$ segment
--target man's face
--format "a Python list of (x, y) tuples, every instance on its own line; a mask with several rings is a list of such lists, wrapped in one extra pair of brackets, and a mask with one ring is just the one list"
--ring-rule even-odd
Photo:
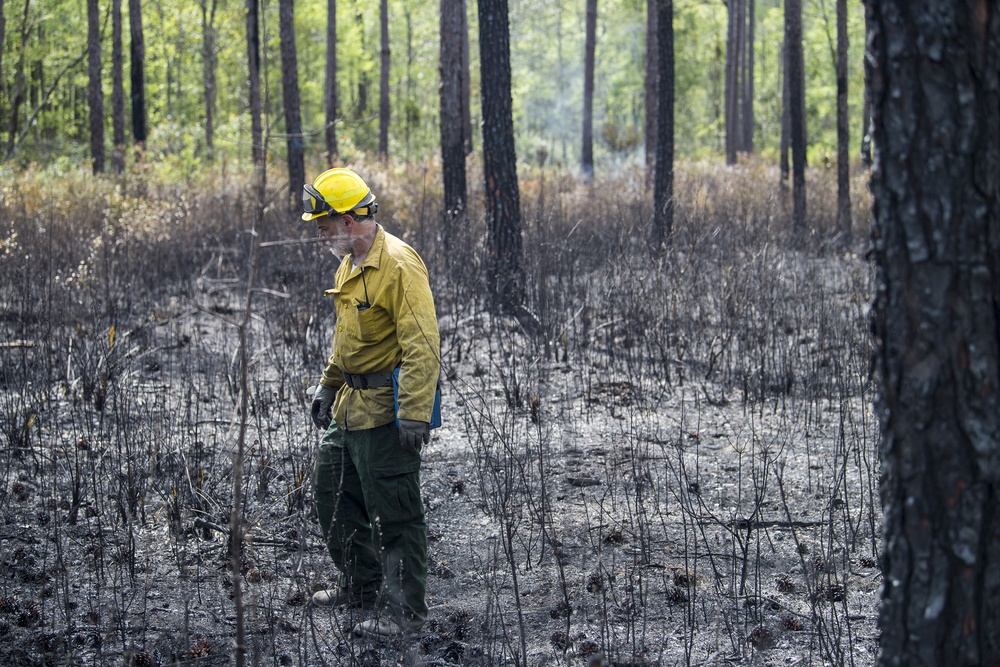
[(320, 238), (329, 244), (333, 253), (342, 258), (351, 252), (354, 238), (353, 233), (353, 220), (351, 216), (331, 214), (317, 218), (317, 226)]

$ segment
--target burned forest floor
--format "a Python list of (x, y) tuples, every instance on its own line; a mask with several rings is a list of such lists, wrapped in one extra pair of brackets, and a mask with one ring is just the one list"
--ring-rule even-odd
[[(415, 636), (383, 641), (356, 638), (351, 630), (370, 610), (314, 607), (309, 594), (337, 581), (312, 508), (312, 462), (320, 437), (310, 420), (307, 390), (321, 372), (336, 322), (322, 292), (331, 283), (337, 260), (274, 211), (264, 214), (259, 272), (248, 311), (247, 272), (255, 243), (246, 219), (208, 222), (219, 200), (158, 193), (162, 205), (144, 227), (117, 217), (154, 194), (104, 191), (80, 224), (38, 216), (9, 190), (4, 194), (0, 275), (0, 665), (230, 665), (234, 660), (238, 624), (245, 628), (247, 665), (851, 665), (874, 665), (879, 592), (878, 426), (873, 411), (868, 313), (873, 277), (863, 252), (789, 243), (782, 218), (768, 209), (715, 210), (709, 217), (682, 205), (671, 247), (660, 253), (645, 248), (634, 228), (611, 231), (573, 217), (570, 195), (551, 219), (525, 224), (526, 310), (517, 318), (492, 312), (482, 278), (487, 259), (474, 224), (445, 263), (434, 234), (387, 217), (386, 226), (421, 250), (429, 267), (442, 334), (443, 422), (423, 451), (422, 488), (429, 533), (428, 622)], [(234, 482), (240, 482), (245, 540), (237, 568), (229, 558)], [(712, 200), (711, 181), (689, 186)], [(241, 323), (247, 339), (245, 374), (240, 339)]]

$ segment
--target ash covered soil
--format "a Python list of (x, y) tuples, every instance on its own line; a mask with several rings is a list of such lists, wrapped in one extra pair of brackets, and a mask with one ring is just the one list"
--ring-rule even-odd
[[(281, 298), (262, 296), (251, 323), (248, 418), (242, 488), (247, 536), (240, 567), (248, 665), (712, 665), (873, 665), (879, 589), (877, 424), (871, 412), (863, 302), (844, 277), (825, 297), (852, 332), (831, 336), (812, 315), (794, 323), (758, 313), (760, 328), (677, 342), (663, 364), (648, 359), (655, 320), (638, 327), (625, 317), (592, 309), (576, 321), (592, 342), (576, 349), (557, 337), (541, 345), (515, 320), (476, 313), (442, 314), (444, 424), (423, 452), (422, 485), (429, 532), (428, 622), (420, 634), (397, 640), (358, 639), (350, 631), (370, 610), (312, 607), (309, 594), (336, 581), (311, 505), (311, 464), (320, 435), (309, 423), (306, 388), (320, 370), (293, 327), (270, 311)], [(0, 495), (0, 665), (230, 665), (234, 660), (238, 619), (227, 536), (239, 427), (238, 290), (233, 284), (204, 280), (194, 298), (167, 300), (138, 325), (80, 331), (75, 349), (52, 349), (45, 340), (13, 341), (3, 349), (5, 369), (13, 369), (25, 355), (76, 356), (67, 375), (52, 384), (40, 378), (3, 393), (6, 419)], [(301, 336), (322, 349), (333, 324), (300, 321)], [(837, 270), (844, 274), (867, 270), (856, 261)]]

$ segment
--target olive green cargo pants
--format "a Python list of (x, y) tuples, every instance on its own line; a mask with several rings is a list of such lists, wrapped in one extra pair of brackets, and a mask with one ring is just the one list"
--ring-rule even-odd
[(426, 526), (419, 482), (420, 454), (401, 447), (395, 423), (374, 428), (355, 431), (342, 431), (334, 421), (327, 431), (319, 448), (313, 477), (316, 507), (321, 528), (334, 563), (344, 576), (343, 585), (356, 593), (380, 590), (383, 602), (394, 620), (410, 629), (419, 629), (426, 618)]

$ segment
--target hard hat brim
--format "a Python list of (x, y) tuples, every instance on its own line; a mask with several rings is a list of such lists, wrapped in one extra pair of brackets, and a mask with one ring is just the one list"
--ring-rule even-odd
[(317, 218), (328, 215), (328, 212), (322, 211), (323, 212), (309, 213), (303, 213), (301, 219), (304, 221), (310, 221)]

